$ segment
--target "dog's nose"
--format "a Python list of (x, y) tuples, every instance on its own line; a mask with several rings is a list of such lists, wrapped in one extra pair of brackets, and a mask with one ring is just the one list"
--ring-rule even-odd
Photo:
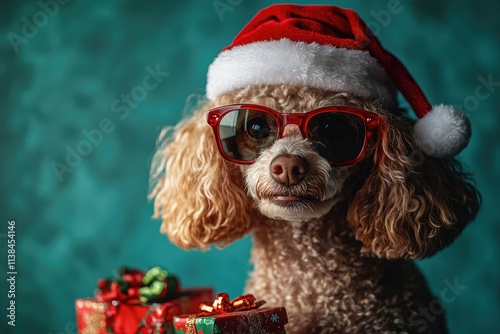
[(283, 154), (278, 156), (271, 162), (270, 167), (270, 171), (273, 178), (278, 182), (282, 184), (289, 185), (294, 185), (300, 182), (303, 178), (309, 167), (307, 161), (298, 155)]

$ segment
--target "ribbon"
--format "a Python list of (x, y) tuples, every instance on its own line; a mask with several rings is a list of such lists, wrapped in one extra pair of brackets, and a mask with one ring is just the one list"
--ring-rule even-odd
[(167, 271), (159, 267), (154, 267), (147, 271), (142, 280), (144, 286), (139, 289), (140, 299), (143, 302), (158, 302), (172, 296), (175, 296), (179, 294), (179, 283), (178, 279), (174, 276), (169, 276)]
[(214, 302), (210, 305), (203, 303), (200, 305), (200, 309), (205, 312), (212, 314), (221, 314), (234, 312), (239, 311), (245, 311), (249, 310), (256, 309), (265, 304), (265, 300), (257, 301), (255, 297), (251, 294), (242, 295), (230, 301), (228, 293), (221, 293), (216, 295)]
[(139, 301), (139, 289), (142, 285), (142, 281), (144, 274), (140, 271), (135, 269), (131, 269), (124, 267), (122, 267), (117, 270), (117, 278), (100, 279), (98, 282), (98, 289), (95, 294), (97, 302), (110, 302), (114, 300), (122, 302), (135, 302)]
[[(256, 309), (266, 303), (263, 300), (259, 301), (251, 294), (242, 295), (231, 301), (227, 293), (218, 293), (216, 296), (212, 305), (203, 303), (198, 307), (204, 312), (188, 316), (186, 320), (186, 334), (197, 334), (198, 332), (196, 328), (196, 318), (201, 317), (219, 314), (224, 314), (241, 311), (248, 311)], [(260, 316), (258, 320), (260, 321)]]
[(106, 279), (102, 279), (98, 281), (98, 289), (95, 294), (97, 302), (123, 302), (132, 303), (145, 302), (149, 303), (166, 301), (175, 297), (179, 294), (179, 280), (174, 276), (169, 275), (167, 271), (158, 266), (150, 269), (145, 273), (141, 272), (140, 270), (123, 267), (119, 268), (117, 272), (116, 278)]

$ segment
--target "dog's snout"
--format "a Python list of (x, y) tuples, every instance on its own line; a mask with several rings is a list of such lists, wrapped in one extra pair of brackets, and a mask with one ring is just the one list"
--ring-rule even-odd
[(300, 182), (303, 178), (309, 167), (307, 161), (303, 158), (297, 155), (283, 154), (278, 156), (271, 162), (270, 167), (270, 171), (273, 178), (278, 182), (282, 184), (289, 185), (294, 185)]

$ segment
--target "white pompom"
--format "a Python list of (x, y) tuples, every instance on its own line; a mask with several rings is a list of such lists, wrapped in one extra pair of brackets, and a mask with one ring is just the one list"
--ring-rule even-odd
[(420, 147), (427, 155), (437, 157), (453, 157), (465, 148), (469, 141), (471, 134), (470, 124), (466, 115), (456, 110), (451, 106), (443, 105), (433, 106), (433, 109), (422, 118), (417, 121), (414, 127), (414, 135), (417, 142)]

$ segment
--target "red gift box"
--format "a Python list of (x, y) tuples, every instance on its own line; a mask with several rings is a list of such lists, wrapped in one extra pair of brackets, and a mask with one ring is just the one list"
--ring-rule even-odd
[[(213, 299), (213, 290), (209, 288), (183, 289), (179, 291), (177, 279), (172, 280), (171, 276), (167, 279), (154, 281), (174, 283), (174, 288), (166, 286), (169, 284), (144, 283), (143, 279), (149, 272), (144, 275), (139, 271), (126, 269), (126, 274), (115, 280), (101, 280), (95, 298), (77, 299), (75, 304), (77, 321), (78, 333), (85, 334), (104, 334), (109, 333), (124, 334), (151, 333), (160, 334), (173, 332), (172, 325), (173, 316), (181, 314), (199, 312), (199, 304)], [(164, 290), (169, 290), (167, 294)]]

